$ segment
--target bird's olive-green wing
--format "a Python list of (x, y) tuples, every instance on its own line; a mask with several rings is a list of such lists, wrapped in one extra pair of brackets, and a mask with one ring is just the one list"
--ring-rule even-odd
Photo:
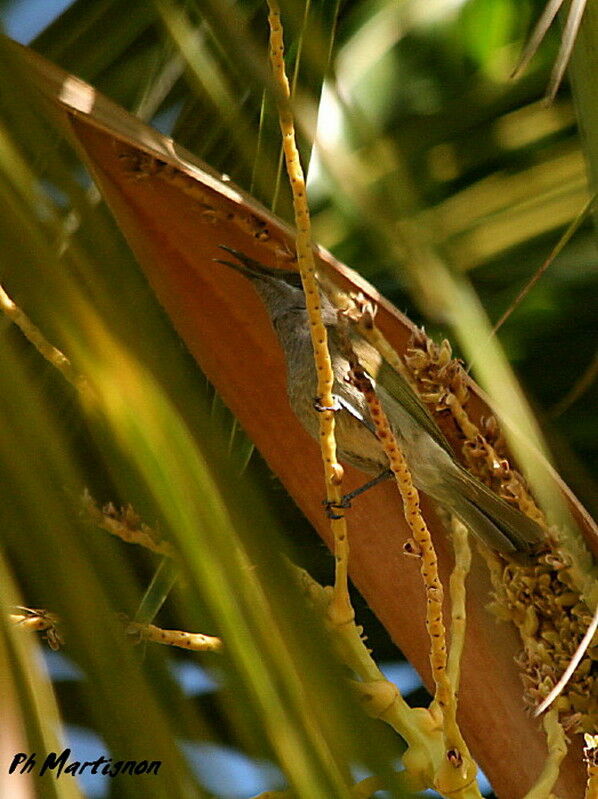
[(388, 394), (398, 401), (402, 406), (430, 436), (440, 446), (454, 458), (454, 453), (450, 444), (438, 426), (427, 408), (408, 383), (385, 359), (382, 358), (374, 376), (377, 384), (383, 387)]
[[(426, 431), (435, 442), (454, 458), (454, 453), (448, 441), (438, 426), (427, 408), (408, 383), (383, 357), (375, 348), (362, 338), (351, 333), (351, 344), (354, 352), (361, 366), (375, 382), (375, 384), (381, 387), (404, 408), (407, 413)], [(336, 336), (334, 329), (327, 326), (329, 335)]]

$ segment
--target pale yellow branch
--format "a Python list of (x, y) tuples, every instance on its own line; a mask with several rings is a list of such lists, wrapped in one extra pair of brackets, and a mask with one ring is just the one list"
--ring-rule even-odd
[[(209, 651), (213, 652), (221, 650), (223, 642), (219, 638), (199, 633), (192, 633), (176, 630), (166, 630), (153, 625), (144, 625), (129, 621), (126, 617), (121, 616), (127, 635), (136, 637), (140, 640), (187, 649), (191, 651), (204, 652)], [(53, 650), (59, 649), (63, 642), (58, 629), (60, 622), (58, 616), (45, 610), (22, 608), (18, 608), (16, 612), (9, 614), (9, 620), (17, 627), (24, 630), (35, 632), (45, 632), (48, 643)]]
[[(371, 691), (393, 693), (392, 707), (388, 706), (382, 713), (377, 713), (375, 717), (382, 718), (411, 745), (417, 746), (419, 742), (418, 722), (412, 710), (407, 704), (394, 684), (388, 682), (372, 657), (362, 637), (363, 630), (354, 623), (341, 626), (329, 625), (335, 649), (343, 663), (361, 679), (363, 686), (370, 686)], [(325, 610), (328, 604), (330, 589), (324, 588), (308, 574), (305, 570), (291, 564), (301, 589), (318, 609)], [(369, 713), (370, 705), (367, 701), (363, 708)], [(388, 683), (388, 688), (382, 687), (383, 682)], [(380, 707), (380, 702), (371, 704)]]
[(0, 309), (13, 323), (17, 325), (29, 342), (34, 346), (47, 362), (57, 369), (70, 384), (79, 392), (89, 396), (91, 391), (86, 379), (75, 370), (70, 360), (59, 350), (47, 341), (42, 333), (8, 295), (0, 284)]
[(450, 577), (449, 590), (451, 601), (451, 638), (447, 666), (447, 672), (448, 678), (454, 692), (458, 693), (461, 660), (465, 642), (466, 618), (466, 596), (465, 581), (471, 566), (471, 550), (469, 544), (467, 529), (458, 518), (453, 517), (451, 521), (453, 547), (455, 555), (455, 564)]
[(373, 795), (379, 791), (384, 790), (386, 784), (383, 778), (374, 775), (364, 779), (352, 786), (351, 795), (354, 799), (370, 799)]
[(548, 695), (537, 708), (534, 715), (539, 716), (548, 708), (563, 691), (590, 646), (598, 628), (598, 606), (595, 611), (591, 622), (583, 638), (579, 644), (566, 669), (562, 676)]
[(222, 650), (222, 642), (220, 638), (199, 633), (190, 633), (185, 631), (164, 629), (151, 624), (145, 625), (126, 620), (125, 625), (127, 635), (137, 637), (141, 640), (169, 646), (173, 646), (197, 652), (215, 652)]
[[(431, 788), (441, 789), (442, 771), (447, 760), (447, 750), (442, 727), (435, 714), (424, 708), (410, 708), (395, 685), (386, 680), (365, 645), (360, 628), (353, 624), (340, 627), (329, 626), (333, 644), (342, 662), (358, 676), (362, 682), (350, 681), (362, 702), (363, 709), (369, 714), (383, 721), (404, 738), (408, 745), (408, 749), (403, 758), (405, 784), (415, 791)], [(329, 589), (322, 587), (306, 572), (298, 567), (293, 567), (300, 586), (316, 607), (324, 612), (328, 602)], [(472, 782), (452, 795), (461, 799), (480, 799), (480, 794), (473, 777), (473, 769), (468, 769)], [(449, 779), (448, 784), (450, 790), (454, 789), (454, 782)]]
[[(327, 502), (339, 505), (341, 498), (340, 486), (344, 470), (338, 461), (336, 452), (333, 385), (334, 375), (328, 348), (327, 332), (321, 316), (319, 287), (316, 277), (311, 236), (311, 225), (304, 176), (296, 143), (293, 117), (290, 104), (290, 90), (285, 70), (283, 34), (278, 3), (274, 0), (268, 0), (270, 33), (270, 59), (273, 73), (280, 95), (278, 99), (279, 117), (286, 167), (291, 185), (297, 233), (296, 242), (297, 259), (308, 311), (310, 330), (318, 379), (317, 396), (321, 409), (319, 416), (320, 428), (320, 441), (326, 481)], [(336, 569), (334, 590), (329, 610), (330, 617), (339, 625), (351, 622), (354, 616), (347, 589), (349, 548), (346, 521), (339, 512), (330, 522), (334, 538), (335, 564)]]
[(556, 709), (544, 715), (543, 725), (546, 736), (548, 753), (541, 775), (530, 791), (525, 795), (524, 799), (544, 799), (549, 796), (559, 776), (560, 766), (567, 753), (567, 743), (564, 731), (558, 720), (558, 713)]
[(126, 542), (137, 544), (157, 554), (173, 558), (177, 555), (170, 542), (160, 539), (153, 529), (141, 521), (130, 505), (118, 510), (110, 503), (100, 509), (89, 493), (85, 491), (82, 498), (83, 510), (86, 515), (95, 525)]
[(420, 510), (418, 492), (414, 485), (405, 459), (398, 445), (385, 413), (375, 393), (370, 379), (362, 369), (354, 355), (348, 352), (351, 368), (351, 378), (356, 387), (364, 394), (377, 435), (388, 459), (403, 501), (404, 513), (421, 560), (421, 572), (426, 593), (426, 627), (431, 641), (430, 660), (435, 687), (434, 707), (439, 710), (446, 754), (435, 775), (435, 786), (441, 793), (452, 793), (471, 785), (475, 778), (476, 766), (469, 753), (456, 721), (456, 694), (447, 674), (447, 657), (446, 634), (443, 618), (443, 589), (438, 572), (437, 558), (429, 531)]

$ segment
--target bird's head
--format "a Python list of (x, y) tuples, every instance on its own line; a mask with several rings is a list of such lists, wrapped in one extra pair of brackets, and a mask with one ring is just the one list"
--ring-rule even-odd
[[(268, 311), (273, 324), (277, 329), (280, 319), (292, 313), (302, 312), (306, 314), (306, 301), (299, 273), (294, 271), (274, 269), (266, 266), (238, 251), (221, 244), (221, 248), (234, 257), (236, 261), (221, 259), (216, 260), (242, 274), (252, 282), (263, 301)], [(322, 313), (325, 324), (336, 324), (336, 311), (328, 299), (320, 292)]]

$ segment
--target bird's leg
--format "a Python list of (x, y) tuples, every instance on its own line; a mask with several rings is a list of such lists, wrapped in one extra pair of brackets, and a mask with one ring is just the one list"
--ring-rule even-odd
[[(321, 503), (325, 506), (327, 516), (331, 519), (343, 518), (333, 511), (350, 508), (353, 499), (379, 483), (393, 476), (391, 469), (386, 469), (374, 478), (358, 488), (342, 496), (338, 503), (326, 500)], [(332, 411), (336, 412), (344, 408), (355, 414), (354, 410), (347, 406), (347, 403), (337, 396), (333, 394), (333, 403), (332, 407), (326, 407), (322, 405), (319, 396), (313, 400), (313, 407), (317, 412)]]
[(331, 411), (336, 412), (341, 410), (342, 406), (339, 399), (336, 395), (332, 395), (333, 401), (333, 405), (329, 407), (322, 405), (321, 401), (319, 397), (313, 398), (313, 406), (316, 411), (320, 413), (327, 411)]
[[(322, 413), (328, 411), (338, 412), (342, 407), (337, 396), (332, 394), (333, 405), (329, 407), (323, 405), (319, 396), (313, 399), (313, 407), (318, 413)], [(327, 516), (331, 519), (341, 519), (343, 515), (335, 514), (333, 509), (339, 509), (351, 506), (344, 504), (345, 497), (343, 496), (338, 504), (329, 500), (324, 500), (323, 503), (325, 505)]]
[(329, 518), (340, 518), (334, 512), (335, 509), (345, 509), (350, 507), (353, 499), (380, 483), (388, 479), (392, 476), (392, 471), (388, 468), (371, 480), (354, 490), (342, 496), (340, 502), (336, 503), (325, 500), (322, 504), (326, 507), (326, 512)]

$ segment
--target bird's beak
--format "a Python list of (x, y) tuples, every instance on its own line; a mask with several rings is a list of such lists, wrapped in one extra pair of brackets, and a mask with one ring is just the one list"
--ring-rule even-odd
[(243, 253), (225, 245), (220, 245), (220, 248), (229, 253), (237, 260), (233, 261), (222, 259), (213, 259), (217, 262), (225, 265), (237, 271), (246, 277), (251, 279), (266, 280), (270, 278), (284, 281), (296, 286), (300, 287), (300, 278), (298, 273), (289, 271), (270, 268), (251, 258)]

